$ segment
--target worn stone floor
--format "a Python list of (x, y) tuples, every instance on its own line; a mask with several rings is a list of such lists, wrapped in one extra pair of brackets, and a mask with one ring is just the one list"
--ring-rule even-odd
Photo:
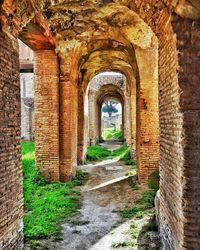
[[(73, 219), (74, 223), (67, 223), (62, 225), (62, 236), (60, 241), (54, 241), (50, 239), (42, 242), (44, 249), (55, 250), (109, 250), (113, 249), (113, 244), (121, 241), (128, 240), (126, 241), (132, 240), (129, 231), (132, 220), (124, 221), (117, 211), (132, 203), (135, 196), (135, 191), (129, 186), (129, 178), (126, 174), (131, 168), (130, 166), (126, 166), (123, 162), (113, 159), (110, 159), (96, 163), (84, 165), (78, 167), (89, 174), (89, 177), (85, 185), (80, 187), (80, 190), (82, 194), (82, 207), (77, 215)], [(137, 221), (140, 229), (149, 218), (137, 219)], [(140, 249), (140, 248), (131, 246), (122, 248), (118, 247), (117, 249), (129, 250), (134, 249)], [(110, 149), (119, 147), (121, 145), (106, 145)]]
[[(131, 199), (133, 192), (128, 183), (128, 178), (126, 175), (130, 168), (115, 160), (111, 159), (104, 161), (103, 162), (81, 166), (81, 169), (89, 173), (89, 178), (87, 182), (81, 189), (83, 197), (81, 210), (74, 219), (76, 223), (80, 221), (79, 225), (69, 224), (63, 224), (62, 236), (63, 240), (57, 242), (53, 242), (49, 245), (49, 249), (70, 250), (78, 250), (95, 249), (110, 249), (109, 246), (111, 242), (109, 244), (106, 248), (101, 246), (101, 243), (98, 247), (98, 241), (100, 240), (122, 222), (122, 218), (118, 214), (116, 210), (124, 207)], [(105, 242), (103, 242), (104, 246)]]

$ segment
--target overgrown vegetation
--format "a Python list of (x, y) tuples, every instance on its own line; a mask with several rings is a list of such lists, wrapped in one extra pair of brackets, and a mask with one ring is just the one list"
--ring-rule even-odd
[(120, 160), (124, 161), (126, 165), (130, 165), (135, 166), (136, 164), (136, 163), (135, 159), (132, 159), (131, 156), (130, 147), (128, 145), (124, 144), (123, 146), (118, 149), (112, 151), (112, 155), (113, 157), (118, 159), (119, 160)]
[(131, 247), (138, 245), (136, 243), (129, 241), (122, 241), (118, 242), (114, 242), (112, 245), (113, 248), (118, 248), (130, 246), (130, 247), (133, 246)]
[(141, 206), (142, 207), (136, 206), (134, 207), (129, 207), (125, 208), (122, 210), (120, 210), (120, 215), (124, 218), (134, 218), (132, 217), (139, 218), (143, 218), (144, 216), (144, 211), (145, 211), (143, 207)]
[(114, 126), (113, 128), (107, 128), (103, 133), (103, 139), (106, 140), (122, 140), (122, 132), (121, 130), (117, 130)]
[(104, 147), (100, 146), (90, 146), (87, 148), (87, 152), (86, 156), (87, 160), (92, 161), (96, 161), (103, 160), (109, 157), (110, 155), (111, 157), (111, 151)]
[(115, 150), (112, 151), (107, 149), (107, 148), (100, 146), (90, 146), (88, 147), (86, 156), (87, 160), (91, 161), (95, 161), (104, 160), (110, 157), (116, 158), (117, 160), (121, 160), (125, 162), (126, 165), (130, 165), (134, 166), (136, 165), (136, 161), (133, 159), (131, 159), (131, 155), (130, 148), (128, 145), (124, 144), (119, 148)]
[[(146, 224), (144, 226), (140, 227), (140, 223), (137, 223), (137, 220), (131, 222), (129, 233), (129, 236), (130, 234), (132, 240), (128, 240), (119, 242), (114, 242), (112, 245), (113, 248), (118, 248), (128, 246), (138, 246), (143, 247), (140, 249), (148, 249), (149, 243), (151, 240), (149, 234), (149, 232), (157, 232), (158, 230), (156, 223), (155, 214), (153, 209), (154, 205), (154, 201), (155, 195), (157, 191), (159, 188), (159, 173), (160, 172), (156, 171), (150, 175), (150, 180), (149, 178), (148, 185), (149, 189), (143, 192), (139, 198), (135, 201), (132, 207), (126, 207), (123, 209), (119, 211), (120, 215), (124, 218), (133, 219), (140, 219), (148, 215), (150, 218)], [(137, 189), (139, 187), (136, 181), (135, 182), (131, 182), (131, 184), (132, 188)], [(157, 236), (156, 242), (154, 242), (158, 248), (155, 249), (159, 249), (160, 243), (159, 238)]]
[[(126, 207), (123, 209), (119, 211), (122, 217), (127, 218), (131, 218), (135, 217), (136, 218), (140, 218), (144, 217), (146, 211), (153, 208), (154, 206), (154, 201), (156, 193), (159, 188), (159, 173), (158, 171), (154, 171), (150, 176), (150, 178), (148, 182), (148, 185), (149, 189), (143, 192), (141, 196), (137, 199), (133, 205), (133, 207)], [(137, 183), (137, 181), (133, 182), (131, 182), (131, 185), (133, 189), (139, 189), (139, 187)]]
[(61, 222), (66, 221), (80, 208), (80, 193), (74, 189), (76, 185), (81, 185), (84, 181), (85, 175), (82, 171), (78, 171), (76, 177), (70, 182), (64, 183), (56, 182), (52, 183), (48, 183), (44, 178), (40, 176), (35, 166), (34, 143), (30, 142), (23, 142), (22, 145), (22, 155), (23, 173), (24, 177), (23, 181), (24, 193), (25, 210), (24, 221), (24, 232), (26, 240), (32, 240), (37, 246), (37, 241), (34, 241), (34, 239), (44, 238), (52, 236), (59, 236), (61, 228), (60, 227)]

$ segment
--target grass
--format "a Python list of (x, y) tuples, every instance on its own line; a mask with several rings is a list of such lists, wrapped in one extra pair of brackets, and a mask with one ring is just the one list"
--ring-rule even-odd
[(129, 246), (133, 246), (131, 247), (138, 245), (136, 243), (128, 241), (119, 241), (121, 242), (116, 242), (112, 243), (112, 248), (119, 248)]
[[(159, 174), (157, 170), (150, 175), (150, 180), (148, 181), (148, 185), (149, 189), (144, 191), (141, 196), (141, 197), (136, 200), (134, 206), (132, 207), (126, 207), (123, 209), (119, 211), (120, 215), (125, 218), (143, 218), (148, 210), (153, 208), (154, 206), (154, 201), (156, 193), (159, 188)], [(139, 187), (137, 184), (137, 182), (131, 182), (130, 185), (133, 189), (139, 189)]]
[(144, 209), (143, 207), (139, 207), (135, 206), (133, 207), (127, 207), (122, 210), (119, 211), (120, 215), (124, 218), (129, 218), (129, 219), (134, 217), (137, 218), (143, 218), (144, 216)]
[(87, 160), (92, 161), (98, 161), (107, 159), (108, 157), (112, 157), (118, 160), (120, 160), (124, 161), (126, 165), (131, 165), (135, 167), (136, 165), (136, 161), (133, 159), (131, 159), (131, 155), (130, 148), (128, 145), (124, 144), (119, 148), (115, 150), (111, 151), (104, 147), (96, 145), (97, 146), (90, 146), (87, 148), (87, 152), (86, 156)]
[(126, 165), (130, 165), (135, 166), (136, 164), (136, 163), (135, 159), (132, 159), (131, 156), (130, 147), (128, 145), (124, 144), (125, 145), (121, 145), (123, 146), (117, 149), (112, 151), (112, 155), (113, 157), (119, 159), (117, 160), (121, 160), (124, 161)]
[(103, 160), (109, 157), (110, 155), (111, 157), (111, 151), (104, 147), (100, 146), (90, 146), (87, 148), (87, 152), (86, 156), (87, 160), (92, 161), (96, 161)]
[(115, 129), (117, 128), (107, 128), (103, 133), (102, 137), (103, 137), (104, 140), (114, 139), (115, 140), (121, 140), (123, 136), (122, 133), (122, 131), (120, 130)]
[(22, 145), (22, 155), (23, 173), (24, 177), (23, 181), (24, 193), (25, 210), (24, 221), (24, 234), (26, 240), (33, 240), (41, 238), (46, 238), (52, 236), (59, 236), (61, 231), (60, 224), (64, 221), (66, 221), (71, 218), (72, 215), (75, 214), (80, 207), (80, 194), (76, 189), (75, 191), (74, 187), (83, 183), (85, 177), (83, 172), (79, 171), (77, 175), (73, 181), (65, 183), (57, 182), (49, 183), (41, 176), (35, 167), (34, 142), (23, 142)]
[[(148, 182), (148, 187), (149, 189), (144, 191), (131, 207), (126, 207), (123, 209), (119, 211), (120, 215), (124, 218), (129, 219), (140, 219), (147, 215), (150, 217), (150, 218), (146, 224), (141, 228), (139, 228), (137, 221), (138, 220), (133, 220), (133, 221), (130, 226), (129, 234), (133, 240), (131, 241), (117, 242), (113, 244), (113, 248), (116, 248), (126, 246), (134, 246), (135, 243), (135, 245), (143, 247), (142, 249), (148, 249), (148, 247), (150, 240), (149, 236), (149, 232), (157, 232), (158, 228), (156, 223), (155, 212), (153, 209), (154, 205), (154, 201), (156, 193), (159, 188), (159, 173), (157, 170), (150, 175), (150, 178)], [(140, 188), (137, 184), (137, 182), (132, 181), (131, 185), (134, 190), (136, 186), (137, 187), (136, 189)], [(158, 245), (160, 245), (159, 239), (156, 243)], [(137, 240), (137, 242), (134, 241)]]

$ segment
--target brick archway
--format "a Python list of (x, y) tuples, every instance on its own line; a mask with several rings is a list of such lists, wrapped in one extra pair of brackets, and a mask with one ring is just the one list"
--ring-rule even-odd
[[(102, 136), (101, 131), (101, 113), (102, 105), (105, 100), (111, 98), (109, 99), (113, 98), (117, 100), (121, 103), (122, 107), (122, 132), (124, 137), (124, 129), (125, 123), (124, 119), (125, 113), (125, 101), (126, 103), (125, 97), (125, 93), (123, 93), (118, 87), (111, 85), (113, 84), (109, 84), (101, 87), (94, 97), (94, 105), (96, 105), (96, 111), (97, 111), (95, 115), (97, 116), (98, 123), (97, 126), (97, 137), (99, 138)], [(91, 103), (91, 107), (93, 105), (92, 101)]]
[[(162, 237), (172, 249), (199, 249), (200, 244), (198, 216), (199, 196), (199, 169), (198, 165), (200, 156), (199, 151), (199, 91), (199, 70), (197, 66), (199, 59), (197, 55), (199, 50), (199, 22), (194, 19), (199, 19), (198, 2), (193, 1), (187, 4), (182, 3), (186, 1), (178, 1), (174, 4), (170, 1), (156, 1), (153, 5), (151, 2), (138, 0), (128, 6), (122, 6), (132, 21), (135, 17), (132, 12), (138, 13), (140, 17), (155, 33), (158, 39), (159, 47), (159, 65), (158, 70), (159, 74), (159, 111), (161, 135), (160, 140), (160, 174), (161, 178), (160, 219)], [(5, 0), (1, 6), (1, 27), (3, 27), (0, 32), (1, 42), (0, 52), (4, 59), (0, 62), (2, 71), (0, 76), (3, 90), (3, 99), (1, 106), (3, 117), (1, 125), (2, 133), (2, 149), (1, 156), (4, 182), (2, 183), (3, 197), (7, 202), (4, 206), (1, 213), (2, 229), (1, 245), (5, 249), (22, 249), (22, 194), (21, 185), (22, 175), (20, 163), (19, 120), (19, 80), (18, 74), (19, 66), (17, 62), (18, 54), (16, 39), (19, 32), (23, 29), (20, 37), (33, 48), (39, 50), (45, 49), (51, 51), (38, 52), (38, 68), (37, 77), (46, 88), (47, 92), (51, 92), (51, 86), (55, 89), (62, 89), (61, 111), (69, 105), (65, 100), (73, 96), (72, 108), (65, 114), (61, 113), (61, 128), (57, 129), (58, 122), (51, 124), (51, 118), (46, 117), (49, 124), (53, 127), (56, 150), (52, 151), (57, 167), (51, 171), (45, 170), (48, 175), (57, 178), (60, 164), (70, 167), (70, 171), (66, 171), (66, 168), (61, 167), (63, 180), (67, 174), (72, 174), (71, 166), (75, 165), (76, 150), (70, 151), (72, 147), (76, 149), (76, 141), (68, 136), (73, 132), (75, 136), (77, 131), (70, 128), (77, 128), (77, 122), (74, 118), (72, 111), (77, 112), (76, 100), (78, 76), (75, 75), (79, 67), (76, 59), (82, 55), (87, 58), (87, 49), (84, 45), (79, 51), (79, 42), (71, 39), (67, 47), (63, 46), (65, 43), (62, 39), (57, 42), (61, 69), (59, 71), (57, 56), (54, 51), (55, 41), (48, 29), (47, 20), (41, 8), (49, 8), (41, 1), (20, 1), (14, 2)], [(51, 103), (46, 109), (46, 114), (51, 111), (51, 105), (55, 110), (59, 107), (57, 103), (58, 97), (56, 90), (52, 98), (43, 99), (45, 95), (40, 94), (40, 100)], [(35, 36), (27, 36), (39, 24), (40, 35), (38, 40)], [(58, 129), (64, 140), (68, 140), (68, 144), (64, 146), (58, 142)], [(56, 122), (60, 119), (56, 111), (52, 113)], [(52, 155), (51, 151), (48, 149), (41, 157)], [(121, 42), (127, 45), (127, 41), (121, 36)], [(57, 84), (61, 72), (61, 84)], [(66, 124), (64, 119), (69, 119), (70, 123)], [(110, 42), (104, 33), (105, 38), (109, 41), (107, 47), (109, 48)], [(8, 105), (15, 103), (14, 108)], [(70, 50), (74, 42), (75, 48)], [(5, 187), (12, 191), (8, 193)], [(51, 82), (48, 86), (46, 79)], [(41, 132), (45, 135), (45, 129)], [(9, 174), (12, 167), (12, 175)], [(12, 210), (13, 204), (16, 210)], [(52, 30), (53, 34), (57, 27)], [(179, 15), (174, 14), (175, 10)], [(93, 39), (93, 43), (98, 40)], [(49, 69), (48, 65), (53, 65)], [(71, 33), (66, 32), (67, 36)], [(95, 36), (99, 35), (98, 31)]]

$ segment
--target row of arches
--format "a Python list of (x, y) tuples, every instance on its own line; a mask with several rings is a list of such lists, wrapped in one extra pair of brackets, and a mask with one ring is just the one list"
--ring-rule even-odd
[[(189, 2), (183, 1), (172, 2), (167, 0), (159, 1), (117, 1), (109, 3), (88, 1), (81, 4), (74, 2), (68, 3), (61, 1), (11, 1), (5, 0), (0, 4), (1, 16), (0, 47), (3, 60), (1, 61), (2, 97), (2, 130), (1, 155), (4, 178), (1, 188), (5, 202), (0, 218), (3, 222), (1, 243), (5, 249), (22, 249), (22, 192), (21, 187), (22, 173), (20, 163), (20, 142), (19, 138), (20, 130), (19, 79), (17, 36), (35, 51), (35, 75), (36, 93), (35, 104), (36, 150), (37, 166), (43, 175), (50, 180), (58, 180), (67, 181), (73, 176), (77, 165), (77, 152), (82, 157), (84, 141), (82, 134), (84, 130), (84, 112), (79, 112), (84, 105), (84, 98), (89, 81), (97, 74), (104, 71), (113, 71), (120, 72), (126, 76), (130, 91), (131, 121), (137, 120), (136, 139), (137, 162), (139, 169), (140, 182), (148, 180), (149, 173), (160, 165), (160, 206), (159, 210), (160, 230), (163, 240), (172, 249), (199, 249), (200, 240), (198, 236), (199, 228), (198, 218), (199, 190), (199, 125), (199, 74), (197, 65), (199, 61), (198, 55), (199, 45), (199, 4), (194, 0)], [(131, 146), (134, 145), (134, 135), (131, 135)], [(133, 110), (136, 106), (136, 119)], [(13, 204), (16, 209), (12, 210)], [(158, 135), (160, 130), (160, 141)]]

